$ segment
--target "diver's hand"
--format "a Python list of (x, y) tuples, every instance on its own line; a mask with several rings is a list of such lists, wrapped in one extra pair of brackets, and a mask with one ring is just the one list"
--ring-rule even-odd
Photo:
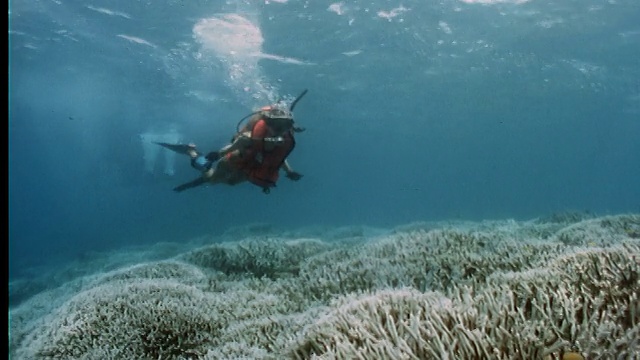
[(303, 176), (303, 175), (294, 171), (290, 171), (286, 173), (286, 177), (294, 181), (296, 181), (300, 180)]

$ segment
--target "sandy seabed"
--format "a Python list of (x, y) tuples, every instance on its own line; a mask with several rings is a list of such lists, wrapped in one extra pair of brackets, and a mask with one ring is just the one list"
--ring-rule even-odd
[(93, 254), (57, 270), (9, 283), (9, 354), (11, 359), (522, 359), (558, 359), (569, 353), (591, 359), (636, 359), (640, 349), (640, 214), (597, 217), (580, 214), (560, 214), (530, 221), (438, 222), (415, 223), (384, 230), (357, 226), (340, 228), (318, 227), (281, 232), (261, 223), (231, 230), (221, 236), (200, 238), (184, 243), (161, 243), (144, 248), (129, 248), (116, 252)]

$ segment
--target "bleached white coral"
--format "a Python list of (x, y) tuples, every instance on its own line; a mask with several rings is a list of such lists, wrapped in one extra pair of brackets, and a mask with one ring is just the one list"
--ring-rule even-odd
[(627, 238), (636, 238), (640, 237), (640, 215), (635, 215), (610, 216), (586, 220), (569, 225), (557, 232), (555, 237), (558, 241), (568, 245), (572, 245), (609, 246)]
[(100, 354), (115, 356), (122, 358), (164, 358), (191, 355), (195, 356), (206, 352), (206, 344), (211, 342), (220, 328), (220, 315), (207, 309), (215, 306), (214, 299), (194, 287), (183, 285), (175, 281), (157, 279), (152, 281), (122, 282), (112, 282), (81, 292), (51, 314), (43, 319), (40, 327), (25, 339), (15, 357), (25, 359), (48, 358), (78, 358)]
[(264, 238), (260, 239), (247, 239), (239, 242), (216, 244), (204, 247), (185, 254), (181, 258), (198, 266), (222, 272), (226, 274), (248, 274), (259, 278), (266, 277), (274, 279), (283, 276), (297, 275), (301, 262), (305, 259), (328, 249), (329, 245), (315, 239), (305, 239), (287, 240), (275, 238)]
[[(640, 244), (636, 230), (638, 216), (621, 216), (582, 220), (574, 225), (507, 221), (431, 230), (413, 228), (370, 241), (323, 242), (316, 239), (290, 239), (256, 236), (242, 241), (204, 246), (167, 261), (149, 262), (78, 278), (59, 289), (45, 292), (10, 311), (10, 356), (15, 359), (47, 359), (51, 358), (96, 359), (108, 358), (221, 359), (343, 358), (432, 359), (452, 358), (539, 359), (574, 347), (590, 358), (629, 358), (640, 351)], [(561, 234), (581, 237), (575, 244), (558, 240)], [(597, 246), (584, 241), (583, 235), (596, 240)]]
[(289, 355), (298, 359), (317, 358), (353, 359), (357, 358), (422, 359), (460, 358), (536, 359), (579, 344), (581, 351), (591, 357), (621, 357), (630, 356), (640, 350), (639, 332), (640, 309), (637, 294), (640, 290), (638, 275), (640, 268), (638, 257), (640, 250), (636, 245), (601, 251), (582, 252), (559, 259), (546, 270), (499, 274), (490, 278), (487, 286), (457, 287), (446, 297), (437, 293), (424, 293), (409, 289), (381, 290), (359, 296), (347, 295), (335, 302), (333, 307), (301, 336), (297, 343), (291, 347)]

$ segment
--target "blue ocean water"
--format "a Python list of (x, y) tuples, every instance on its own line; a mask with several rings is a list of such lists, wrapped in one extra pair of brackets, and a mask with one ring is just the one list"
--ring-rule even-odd
[[(532, 218), (562, 211), (586, 211), (598, 214), (640, 212), (640, 30), (640, 5), (636, 0), (584, 1), (465, 0), (435, 1), (112, 1), (9, 1), (9, 274), (16, 277), (35, 266), (68, 261), (89, 252), (137, 244), (182, 240), (250, 223), (270, 223), (283, 228), (322, 224), (335, 226), (357, 224), (384, 227), (422, 220)], [(252, 185), (204, 187), (177, 194), (170, 189), (197, 176), (185, 158), (167, 158), (146, 140), (163, 138), (195, 143), (205, 151), (226, 145), (241, 117), (281, 97), (293, 98), (304, 89), (310, 90), (296, 108), (296, 123), (306, 128), (289, 160), (304, 179), (295, 183), (283, 178), (268, 196)]]

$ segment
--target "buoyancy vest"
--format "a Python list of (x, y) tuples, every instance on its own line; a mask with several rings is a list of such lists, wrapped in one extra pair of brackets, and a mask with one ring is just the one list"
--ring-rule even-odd
[(282, 134), (282, 142), (273, 147), (265, 146), (265, 138), (270, 138), (276, 135), (265, 119), (259, 119), (246, 125), (251, 125), (251, 133), (252, 145), (244, 153), (241, 167), (250, 182), (262, 188), (267, 188), (274, 187), (279, 177), (279, 170), (282, 165), (295, 146), (295, 139), (293, 136), (293, 130), (289, 130)]

